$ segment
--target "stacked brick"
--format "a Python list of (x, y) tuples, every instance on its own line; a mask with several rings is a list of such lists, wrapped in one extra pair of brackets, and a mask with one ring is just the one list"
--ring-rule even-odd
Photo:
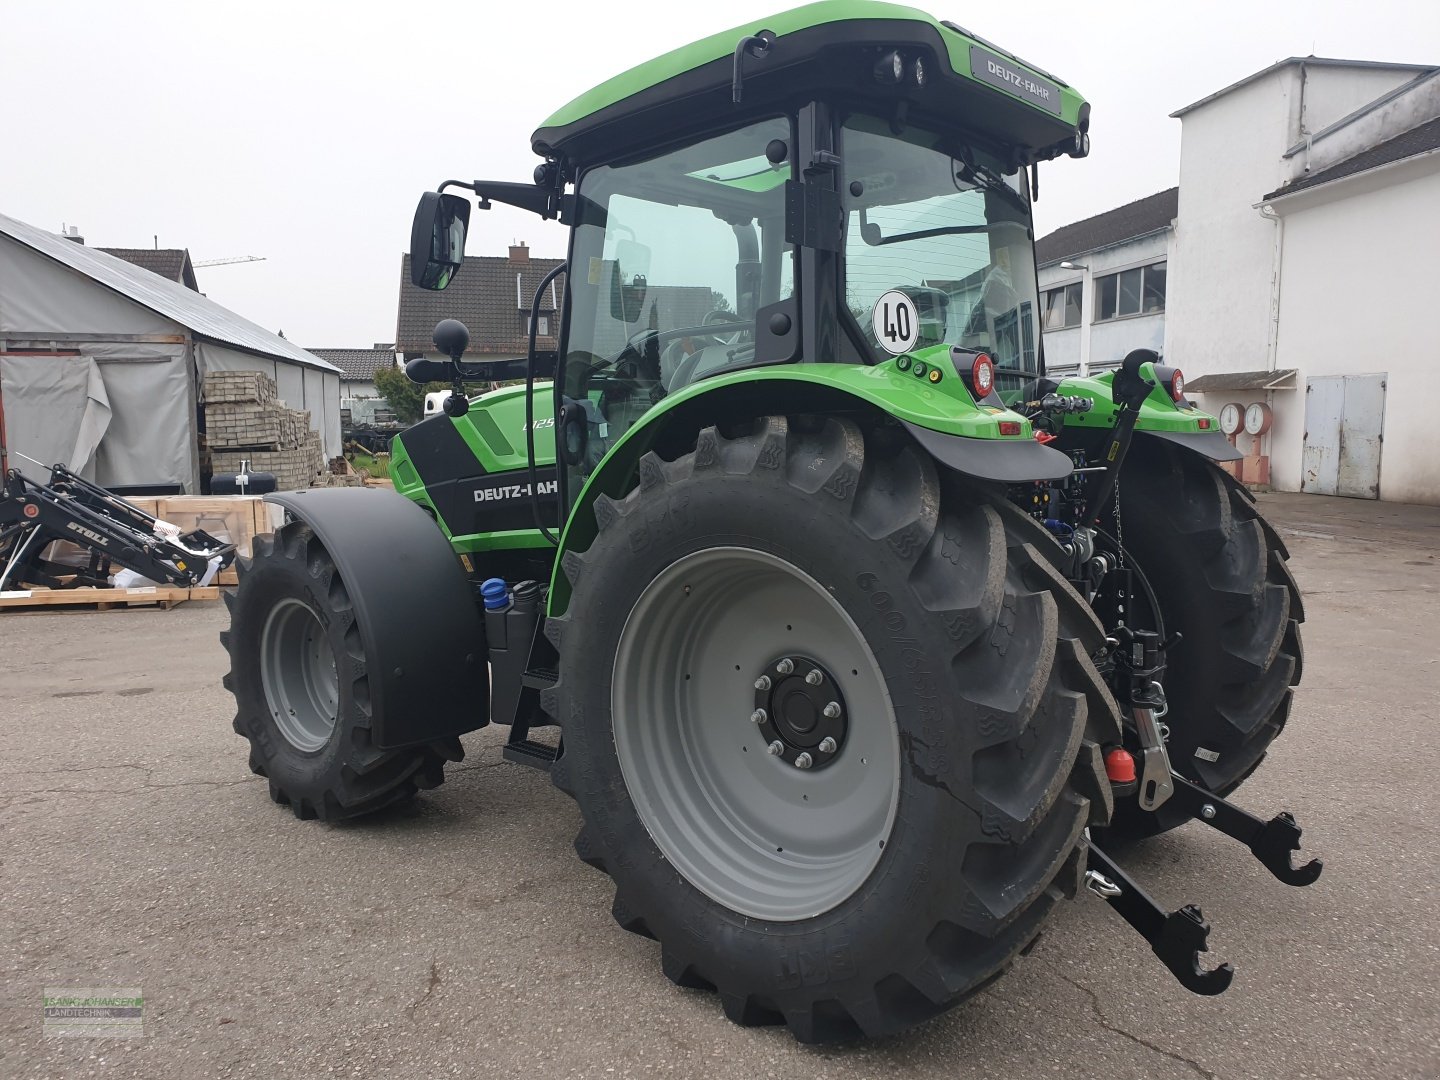
[(318, 433), (311, 429), (309, 412), (287, 409), (277, 394), (274, 380), (259, 371), (214, 372), (205, 376), (206, 441), (212, 474), (240, 472), (241, 462), (249, 461), (249, 471), (274, 473), (280, 490), (290, 490), (312, 486), (327, 468)]

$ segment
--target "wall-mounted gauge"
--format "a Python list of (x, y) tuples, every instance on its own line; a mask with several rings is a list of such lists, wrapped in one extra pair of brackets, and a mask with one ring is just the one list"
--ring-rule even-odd
[(1266, 404), (1257, 402), (1249, 405), (1245, 411), (1244, 426), (1247, 433), (1253, 436), (1260, 436), (1269, 431), (1273, 421), (1272, 409)]
[(1228, 436), (1236, 434), (1241, 428), (1244, 420), (1244, 406), (1239, 403), (1232, 402), (1223, 406), (1219, 414), (1219, 421), (1222, 432)]

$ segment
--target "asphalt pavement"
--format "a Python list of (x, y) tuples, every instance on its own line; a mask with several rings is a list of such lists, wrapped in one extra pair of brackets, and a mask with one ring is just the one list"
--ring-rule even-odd
[[(541, 773), (499, 761), (504, 727), (466, 736), (467, 758), (438, 790), (374, 819), (338, 827), (294, 820), (250, 773), (220, 680), (227, 662), (215, 636), (228, 620), (221, 603), (157, 610), (0, 616), (0, 1077), (472, 1077), (957, 1078), (1407, 1078), (1440, 1076), (1440, 782), (1440, 658), (1434, 622), (1440, 603), (1440, 509), (1277, 495), (1262, 500), (1290, 547), (1308, 610), (1305, 675), (1287, 731), (1236, 800), (1262, 815), (1292, 809), (1327, 868), (1316, 886), (1294, 890), (1275, 881), (1243, 848), (1197, 823), (1123, 852), (1120, 860), (1168, 906), (1197, 901), (1213, 926), (1211, 958), (1236, 965), (1235, 985), (1219, 998), (1195, 998), (1178, 986), (1139, 940), (1095, 897), (1064, 905), (1033, 952), (990, 989), (930, 1024), (889, 1040), (818, 1049), (797, 1045), (783, 1029), (743, 1029), (727, 1023), (713, 994), (676, 988), (659, 973), (658, 947), (613, 924), (609, 880), (574, 857), (578, 811)], [(45, 987), (140, 987), (145, 1035), (134, 1039), (54, 1038), (41, 1033)]]

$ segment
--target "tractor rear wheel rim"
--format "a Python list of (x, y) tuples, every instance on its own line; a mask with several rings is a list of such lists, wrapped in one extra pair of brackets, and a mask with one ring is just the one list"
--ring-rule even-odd
[(339, 708), (339, 680), (334, 656), (324, 628), (313, 610), (300, 600), (289, 598), (278, 603), (268, 615), (261, 634), (261, 680), (268, 707), (282, 736), (301, 752), (316, 752), (327, 744), (336, 725)]
[[(672, 563), (645, 587), (630, 613), (617, 647), (611, 702), (616, 750), (626, 786), (639, 817), (665, 856), (696, 889), (728, 908), (747, 917), (778, 921), (799, 921), (832, 909), (854, 894), (876, 868), (894, 824), (899, 789), (900, 748), (894, 713), (882, 672), (859, 628), (829, 592), (806, 573), (781, 558), (750, 548), (724, 547), (697, 552)], [(787, 655), (811, 657), (834, 679), (848, 715), (844, 742), (824, 769), (796, 767), (793, 753), (767, 752), (767, 738), (755, 716), (756, 676)]]

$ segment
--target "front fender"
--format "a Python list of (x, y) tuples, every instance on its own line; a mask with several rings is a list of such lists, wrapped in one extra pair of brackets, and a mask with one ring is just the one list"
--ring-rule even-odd
[[(562, 570), (567, 553), (588, 549), (597, 531), (592, 507), (601, 494), (621, 499), (633, 486), (640, 459), (652, 449), (672, 448), (681, 452), (697, 432), (714, 423), (772, 414), (882, 412), (899, 420), (943, 465), (971, 475), (1008, 482), (1064, 476), (1071, 470), (1068, 457), (1035, 443), (1028, 420), (1005, 409), (977, 406), (952, 368), (936, 383), (924, 381), (892, 360), (876, 366), (810, 364), (750, 369), (712, 376), (663, 399), (613, 445), (591, 474), (574, 505), (557, 550), (549, 597), (550, 615), (562, 615), (569, 602), (569, 584)], [(1001, 421), (1017, 425), (1018, 435), (1000, 435)]]
[(352, 605), (370, 679), (371, 739), (380, 750), (415, 745), (473, 730), (488, 724), (489, 690), (484, 633), (471, 586), (440, 528), (418, 504), (384, 489), (322, 488), (266, 495), (266, 501), (280, 505), (294, 519), (308, 526), (330, 554)]

